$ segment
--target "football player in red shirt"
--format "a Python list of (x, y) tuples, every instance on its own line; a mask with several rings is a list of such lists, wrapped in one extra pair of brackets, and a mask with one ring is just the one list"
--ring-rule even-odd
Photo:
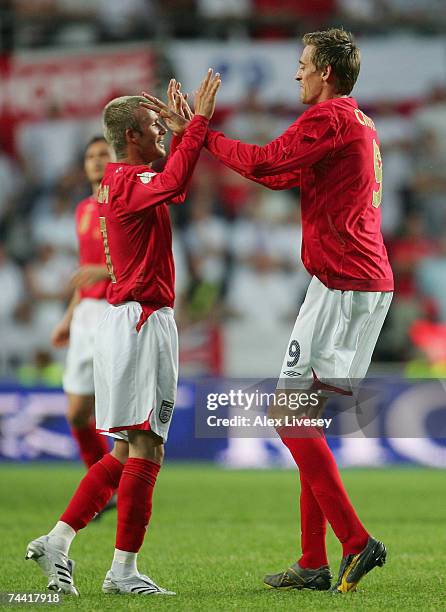
[[(29, 543), (26, 557), (35, 559), (49, 580), (49, 587), (69, 594), (79, 594), (73, 583), (73, 564), (67, 555), (73, 538), (105, 505), (118, 486), (118, 502), (116, 544), (112, 566), (103, 583), (102, 592), (114, 594), (167, 595), (175, 594), (158, 586), (149, 578), (138, 573), (137, 559), (151, 515), (153, 490), (163, 457), (163, 444), (166, 439), (175, 401), (178, 363), (177, 332), (173, 317), (174, 277), (171, 228), (167, 204), (178, 204), (184, 201), (188, 185), (200, 153), (213, 112), (221, 77), (210, 70), (195, 95), (195, 117), (189, 122), (180, 114), (172, 113), (165, 123), (175, 134), (167, 163), (160, 174), (152, 170), (150, 163), (165, 156), (164, 138), (167, 130), (161, 125), (157, 114), (143, 106), (144, 97), (126, 96), (110, 101), (104, 109), (104, 134), (116, 153), (117, 162), (108, 165), (98, 193), (100, 224), (111, 283), (107, 296), (110, 302), (97, 329), (94, 361), (97, 427), (116, 437), (113, 450), (90, 468), (60, 519), (50, 533)], [(181, 102), (171, 81), (168, 90), (169, 105), (181, 114)]]
[[(393, 278), (381, 232), (382, 163), (378, 136), (373, 121), (360, 110), (356, 101), (350, 95), (360, 70), (360, 53), (351, 35), (340, 28), (307, 34), (303, 38), (304, 47), (295, 79), (299, 82), (301, 102), (310, 106), (282, 135), (266, 146), (257, 146), (226, 138), (223, 134), (209, 130), (206, 139), (207, 149), (226, 165), (246, 177), (272, 189), (300, 187), (302, 218), (302, 260), (312, 279), (292, 333), (282, 366), (278, 390), (303, 391), (316, 386), (344, 393), (351, 393), (350, 382), (364, 378), (392, 298)], [(358, 518), (344, 488), (333, 456), (322, 432), (314, 428), (294, 432), (290, 427), (278, 427), (277, 431), (290, 451), (299, 470), (301, 482), (301, 536), (302, 557), (286, 571), (265, 577), (265, 584), (273, 589), (305, 588), (327, 590), (332, 586), (325, 546), (325, 526), (328, 521), (342, 545), (343, 553), (338, 579), (331, 591), (339, 593), (355, 590), (358, 582), (367, 572), (385, 562), (386, 550), (383, 543), (371, 537)], [(165, 107), (158, 99), (148, 96), (153, 109), (160, 111)], [(273, 407), (270, 415), (282, 418), (282, 412)]]
[(93, 354), (94, 338), (98, 322), (107, 304), (105, 297), (110, 280), (105, 263), (105, 255), (99, 225), (99, 214), (96, 196), (106, 166), (111, 160), (111, 150), (103, 135), (91, 139), (85, 148), (84, 164), (85, 172), (92, 189), (92, 195), (81, 201), (77, 206), (75, 216), (79, 250), (79, 259), (80, 267), (73, 276), (72, 283), (76, 287), (72, 298), (62, 319), (52, 333), (52, 343), (56, 348), (68, 346), (67, 359), (63, 382), (64, 390), (68, 398), (68, 406), (67, 419), (71, 427), (72, 434), (78, 444), (81, 457), (88, 468), (99, 460), (109, 449), (107, 439), (96, 431), (94, 416), (94, 397)]

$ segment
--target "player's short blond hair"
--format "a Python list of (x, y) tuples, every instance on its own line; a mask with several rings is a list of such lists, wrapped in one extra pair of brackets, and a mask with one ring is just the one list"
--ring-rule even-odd
[(141, 96), (121, 96), (110, 101), (105, 107), (103, 113), (103, 130), (105, 138), (115, 151), (117, 159), (125, 157), (127, 146), (125, 134), (127, 129), (132, 129), (137, 131), (141, 131), (140, 121), (135, 112), (140, 108), (140, 102), (146, 102), (145, 98)]
[(337, 93), (343, 95), (349, 95), (352, 90), (360, 72), (360, 51), (355, 42), (353, 35), (341, 28), (332, 28), (325, 31), (319, 31), (305, 34), (302, 40), (304, 44), (314, 46), (312, 60), (317, 70), (321, 70), (329, 65), (331, 66), (337, 89)]

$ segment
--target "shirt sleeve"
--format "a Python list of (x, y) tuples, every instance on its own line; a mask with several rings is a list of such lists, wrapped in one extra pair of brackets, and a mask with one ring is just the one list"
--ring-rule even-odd
[[(192, 172), (185, 184), (183, 192), (179, 195), (175, 197), (170, 200), (169, 204), (180, 204), (185, 201), (187, 192), (189, 189), (192, 177)], [(180, 136), (173, 134), (172, 139), (170, 144), (169, 155), (169, 159), (173, 155), (178, 147), (182, 140), (182, 136)]]
[(125, 207), (127, 212), (139, 212), (162, 203), (178, 203), (184, 201), (186, 190), (202, 148), (208, 127), (208, 121), (205, 117), (198, 115), (193, 118), (180, 141), (176, 140), (174, 144), (174, 152), (170, 155), (162, 172), (153, 174), (149, 172), (139, 177), (135, 174), (124, 176), (124, 190)]
[(312, 166), (330, 153), (334, 146), (336, 130), (330, 113), (326, 110), (322, 110), (304, 117), (294, 123), (280, 136), (270, 143), (264, 146), (243, 143), (239, 141), (226, 138), (222, 133), (209, 130), (206, 138), (205, 145), (212, 154), (226, 165), (252, 180), (268, 177), (272, 180), (261, 183), (271, 188), (282, 189), (291, 186), (297, 186), (301, 168)]

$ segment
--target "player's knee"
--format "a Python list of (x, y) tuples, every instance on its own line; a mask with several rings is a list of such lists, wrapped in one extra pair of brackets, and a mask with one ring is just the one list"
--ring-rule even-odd
[(78, 411), (70, 411), (67, 415), (67, 420), (69, 424), (72, 428), (79, 429), (85, 428), (89, 425), (91, 418), (91, 413), (88, 411), (84, 411), (80, 410)]
[(83, 428), (88, 426), (94, 413), (94, 397), (86, 396), (81, 396), (69, 395), (69, 402), (67, 414), (67, 420), (71, 427), (76, 428)]
[(135, 431), (129, 431), (129, 456), (137, 458), (141, 458), (159, 463), (161, 466), (164, 456), (164, 447), (162, 438), (152, 432), (133, 430)]
[(154, 448), (154, 461), (160, 465), (164, 464), (163, 463), (164, 457), (164, 445), (162, 444), (155, 447)]
[(122, 440), (115, 440), (114, 446), (111, 452), (112, 456), (113, 456), (119, 461), (123, 464), (125, 464), (128, 458), (129, 454), (129, 444)]

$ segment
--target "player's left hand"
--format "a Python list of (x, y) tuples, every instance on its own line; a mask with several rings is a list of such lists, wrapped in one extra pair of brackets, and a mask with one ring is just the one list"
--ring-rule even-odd
[(181, 83), (175, 80), (176, 79), (171, 79), (168, 86), (167, 91), (167, 103), (169, 108), (186, 119), (187, 120), (191, 120), (194, 116), (194, 115), (189, 105), (187, 100), (188, 94), (183, 94), (181, 90)]
[(51, 344), (56, 348), (63, 348), (69, 344), (70, 336), (70, 321), (65, 318), (54, 328), (51, 334)]
[(171, 79), (167, 89), (167, 94), (168, 104), (166, 104), (154, 96), (151, 95), (146, 92), (142, 92), (142, 96), (146, 98), (147, 102), (140, 102), (142, 106), (157, 113), (164, 122), (167, 128), (177, 135), (182, 135), (189, 123), (183, 110), (183, 103), (184, 97), (179, 90), (181, 86), (175, 79)]
[(93, 285), (98, 282), (109, 279), (109, 274), (105, 266), (97, 265), (84, 265), (79, 268), (73, 275), (71, 278), (71, 285), (75, 288), (80, 288)]

